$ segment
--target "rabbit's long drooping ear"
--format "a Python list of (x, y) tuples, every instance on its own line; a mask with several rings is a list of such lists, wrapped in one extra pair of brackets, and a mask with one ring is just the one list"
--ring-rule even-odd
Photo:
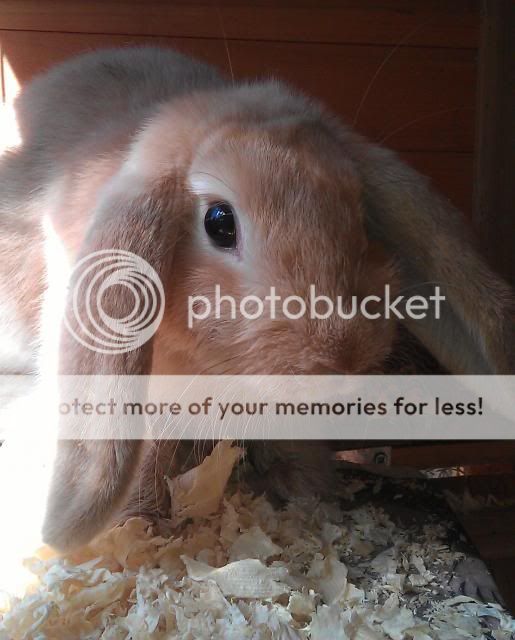
[(406, 296), (423, 295), (426, 299), (433, 294), (437, 285), (445, 299), (441, 305), (441, 317), (437, 319), (433, 302), (425, 319), (406, 319), (406, 325), (451, 373), (513, 373), (515, 369), (515, 309), (513, 293), (507, 284), (491, 270), (473, 247), (463, 217), (450, 203), (431, 189), (427, 180), (401, 162), (394, 152), (358, 141), (352, 146), (353, 154), (362, 175), (368, 231), (371, 236), (383, 243), (400, 264), (403, 292)]
[[(141, 440), (71, 440), (61, 439), (58, 443), (57, 454), (47, 506), (43, 532), (44, 541), (60, 550), (66, 550), (87, 542), (106, 525), (128, 491), (131, 479), (138, 464)], [(137, 188), (127, 179), (117, 180), (120, 184), (109, 193), (95, 215), (93, 223), (81, 248), (79, 259), (98, 251), (113, 250), (130, 251), (149, 263), (164, 284), (168, 279), (181, 216), (192, 206), (179, 181), (172, 179), (157, 182), (151, 189), (131, 196)], [(63, 329), (60, 350), (60, 374), (92, 376), (99, 374), (139, 376), (150, 373), (152, 361), (152, 339), (126, 353), (102, 353), (81, 344), (71, 332)], [(134, 306), (134, 298), (129, 288), (122, 286), (114, 286), (107, 289), (102, 299), (102, 311), (112, 318), (126, 318)], [(80, 334), (77, 315), (88, 330), (95, 331), (91, 310), (85, 308), (86, 300), (80, 299), (78, 313), (68, 315), (73, 330)], [(86, 285), (94, 279), (103, 265), (88, 271)], [(70, 293), (74, 288), (77, 279), (72, 278)], [(68, 306), (72, 304), (71, 292)]]

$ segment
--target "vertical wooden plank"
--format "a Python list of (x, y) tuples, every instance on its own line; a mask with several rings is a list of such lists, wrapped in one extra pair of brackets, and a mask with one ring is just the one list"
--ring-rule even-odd
[(4, 56), (2, 43), (0, 38), (0, 85), (1, 103), (5, 105), (6, 99), (5, 91), (4, 68)]
[(495, 268), (515, 285), (515, 149), (515, 37), (515, 3), (511, 0), (483, 0), (479, 59), (477, 141), (477, 150), (475, 174), (475, 194), (474, 221), (482, 242), (485, 254)]

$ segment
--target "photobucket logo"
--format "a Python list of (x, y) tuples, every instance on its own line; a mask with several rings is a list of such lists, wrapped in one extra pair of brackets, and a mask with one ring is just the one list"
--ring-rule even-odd
[[(165, 298), (163, 285), (157, 273), (147, 261), (133, 253), (121, 250), (101, 250), (87, 255), (75, 265), (71, 279), (74, 288), (70, 291), (71, 302), (64, 317), (65, 326), (78, 342), (89, 349), (102, 354), (118, 354), (130, 352), (144, 344), (153, 336), (160, 324), (163, 316)], [(114, 313), (114, 309), (121, 313), (120, 318)], [(123, 299), (123, 304), (116, 303)]]
[(296, 320), (307, 316), (311, 319), (320, 320), (328, 319), (335, 314), (343, 319), (348, 320), (360, 315), (370, 320), (396, 318), (402, 320), (408, 318), (416, 320), (425, 318), (431, 313), (435, 319), (440, 319), (442, 303), (446, 297), (440, 293), (440, 287), (436, 286), (434, 294), (427, 297), (418, 295), (408, 297), (401, 295), (392, 298), (390, 285), (386, 284), (382, 296), (370, 295), (360, 299), (356, 296), (345, 297), (337, 296), (336, 301), (325, 295), (318, 295), (314, 284), (310, 284), (308, 299), (295, 295), (283, 298), (276, 293), (276, 288), (272, 286), (269, 294), (261, 298), (255, 295), (248, 295), (238, 301), (231, 295), (221, 295), (221, 286), (216, 284), (214, 300), (204, 295), (188, 296), (188, 328), (193, 328), (194, 323), (211, 317), (235, 320), (239, 316), (249, 320), (255, 320), (266, 315), (273, 320), (278, 317)]

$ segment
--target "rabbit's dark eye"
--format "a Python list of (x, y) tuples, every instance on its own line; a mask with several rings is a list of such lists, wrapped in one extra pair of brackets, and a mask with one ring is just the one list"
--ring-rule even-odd
[(235, 217), (231, 206), (227, 203), (219, 203), (209, 207), (206, 213), (204, 221), (205, 230), (208, 235), (217, 246), (224, 248), (231, 248), (235, 246), (236, 240), (236, 232)]

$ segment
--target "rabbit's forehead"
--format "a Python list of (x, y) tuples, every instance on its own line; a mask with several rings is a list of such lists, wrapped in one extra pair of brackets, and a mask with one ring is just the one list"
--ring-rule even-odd
[(326, 223), (337, 219), (340, 212), (356, 222), (361, 222), (360, 204), (361, 196), (359, 183), (350, 175), (343, 175), (341, 166), (331, 166), (322, 155), (313, 150), (280, 139), (276, 139), (267, 132), (259, 133), (254, 131), (248, 134), (240, 132), (222, 137), (213, 137), (203, 147), (192, 161), (188, 178), (190, 187), (194, 193), (205, 198), (226, 200), (256, 220), (269, 224), (276, 220), (284, 223), (291, 219), (292, 211), (299, 215), (306, 211), (306, 222), (316, 226), (321, 223), (320, 214), (327, 213)]
[[(346, 261), (357, 262), (367, 242), (361, 214), (360, 190), (345, 184), (336, 173), (324, 173), (320, 167), (313, 168), (290, 147), (272, 144), (267, 140), (249, 145), (240, 139), (211, 145), (194, 159), (188, 177), (190, 189), (198, 196), (200, 221), (210, 204), (224, 200), (232, 205), (237, 215), (240, 243), (241, 269), (250, 264), (252, 273), (261, 268), (269, 269), (275, 274), (291, 274), (300, 262), (303, 266), (301, 277), (310, 272), (320, 280), (325, 278), (320, 273), (322, 255), (323, 262), (335, 266)], [(207, 244), (205, 238), (199, 233), (200, 240)]]

